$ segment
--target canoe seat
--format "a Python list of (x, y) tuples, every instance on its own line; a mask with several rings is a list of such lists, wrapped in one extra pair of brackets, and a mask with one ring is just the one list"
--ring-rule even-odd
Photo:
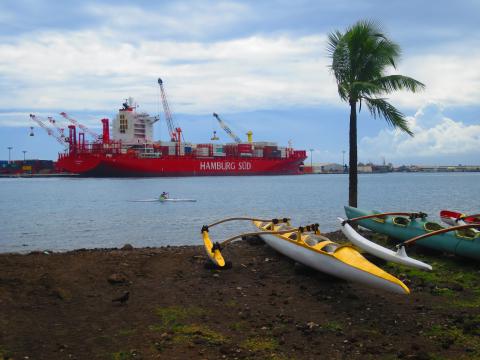
[(311, 236), (307, 236), (304, 240), (305, 243), (309, 246), (314, 247), (317, 243), (318, 245), (319, 240)]
[(329, 253), (333, 253), (337, 249), (339, 245), (335, 243), (329, 243), (325, 245), (321, 250)]
[(399, 216), (395, 216), (397, 217), (393, 217), (392, 221), (394, 225), (405, 227), (409, 224), (410, 220), (408, 218)]
[(275, 227), (275, 231), (283, 231), (287, 230), (292, 229), (292, 227), (285, 224), (281, 224)]
[(440, 230), (445, 228), (443, 227), (437, 223), (431, 222), (426, 222), (424, 225), (425, 230), (430, 232)]
[(297, 240), (297, 233), (295, 232), (288, 236), (289, 237), (289, 239), (293, 240)]
[(260, 222), (260, 227), (263, 228), (267, 230), (272, 230), (272, 224), (268, 222), (262, 222), (261, 224)]
[(455, 231), (457, 237), (464, 238), (471, 240), (475, 239), (478, 233), (477, 233), (472, 229), (463, 229)]

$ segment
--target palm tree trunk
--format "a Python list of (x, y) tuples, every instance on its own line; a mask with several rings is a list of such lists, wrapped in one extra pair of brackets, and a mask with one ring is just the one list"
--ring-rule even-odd
[(358, 184), (357, 155), (357, 124), (356, 105), (356, 101), (351, 100), (350, 103), (351, 110), (350, 115), (349, 147), (349, 206), (357, 207)]

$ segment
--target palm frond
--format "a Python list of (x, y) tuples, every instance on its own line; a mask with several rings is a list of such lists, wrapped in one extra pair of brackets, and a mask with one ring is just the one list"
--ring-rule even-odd
[(405, 89), (414, 93), (421, 90), (425, 88), (424, 84), (410, 77), (405, 76), (401, 75), (392, 75), (388, 76), (384, 76), (373, 81), (376, 85), (382, 88), (385, 93), (390, 93), (394, 91), (401, 90)]
[(410, 136), (414, 136), (413, 132), (409, 129), (408, 122), (403, 113), (402, 113), (392, 105), (384, 99), (379, 98), (375, 98), (363, 97), (364, 100), (370, 112), (374, 118), (384, 118), (391, 127), (397, 128), (410, 135)]
[(333, 56), (338, 45), (341, 40), (343, 35), (340, 31), (337, 30), (333, 32), (328, 34), (327, 51), (329, 54), (329, 56), (333, 58)]
[(340, 98), (344, 101), (348, 101), (349, 99), (349, 93), (348, 88), (345, 87), (344, 84), (338, 84), (338, 91)]
[(360, 98), (366, 96), (371, 96), (376, 95), (381, 93), (382, 89), (379, 85), (373, 82), (363, 81), (355, 81), (350, 85), (351, 92), (356, 98)]

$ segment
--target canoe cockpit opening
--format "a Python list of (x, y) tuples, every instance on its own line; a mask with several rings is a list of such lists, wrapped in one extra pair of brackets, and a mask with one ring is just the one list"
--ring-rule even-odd
[(437, 223), (431, 222), (426, 222), (424, 225), (424, 229), (429, 232), (431, 232), (443, 229), (445, 228), (443, 227)]
[(313, 247), (318, 244), (319, 240), (311, 236), (307, 236), (304, 240), (304, 241), (308, 246)]
[(273, 224), (271, 223), (263, 223), (262, 222), (261, 227), (264, 227), (265, 229), (265, 230), (269, 231), (273, 230)]
[(475, 230), (471, 229), (466, 228), (468, 229), (463, 229), (455, 231), (456, 236), (462, 238), (468, 239), (471, 240), (475, 239), (478, 235), (480, 233), (473, 231)]
[(330, 241), (329, 239), (320, 235), (309, 235), (304, 238), (304, 240), (305, 244), (318, 250), (320, 250), (329, 253), (333, 253), (337, 249), (339, 245)]
[(275, 227), (275, 231), (284, 231), (288, 230), (293, 229), (292, 227), (285, 224), (281, 224)]
[(327, 244), (321, 248), (321, 250), (327, 252), (327, 253), (331, 253), (335, 252), (339, 245), (335, 243), (329, 243)]
[(395, 216), (397, 217), (393, 217), (392, 221), (394, 225), (405, 227), (409, 224), (410, 220), (408, 218), (399, 216)]

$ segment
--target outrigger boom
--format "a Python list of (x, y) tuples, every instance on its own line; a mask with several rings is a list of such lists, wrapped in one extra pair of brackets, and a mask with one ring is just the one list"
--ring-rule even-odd
[(212, 242), (208, 233), (211, 227), (230, 221), (250, 221), (271, 222), (274, 224), (284, 223), (289, 224), (290, 220), (289, 218), (273, 219), (263, 219), (247, 217), (233, 217), (220, 220), (209, 225), (203, 225), (201, 231), (203, 238), (205, 248), (208, 256), (218, 267), (225, 267), (225, 261), (221, 253), (222, 248), (238, 239), (245, 239), (250, 236), (256, 236), (270, 234), (283, 234), (295, 232), (303, 233), (304, 232), (313, 232), (317, 234), (319, 233), (319, 224), (313, 224), (287, 230), (277, 231), (263, 231), (243, 233), (234, 236), (219, 242)]
[(432, 236), (441, 234), (453, 231), (465, 229), (477, 229), (480, 227), (480, 223), (475, 223), (477, 224), (467, 224), (463, 225), (455, 226), (448, 228), (442, 229), (418, 236), (410, 239), (396, 246), (402, 246), (400, 247), (408, 246), (418, 241)]

